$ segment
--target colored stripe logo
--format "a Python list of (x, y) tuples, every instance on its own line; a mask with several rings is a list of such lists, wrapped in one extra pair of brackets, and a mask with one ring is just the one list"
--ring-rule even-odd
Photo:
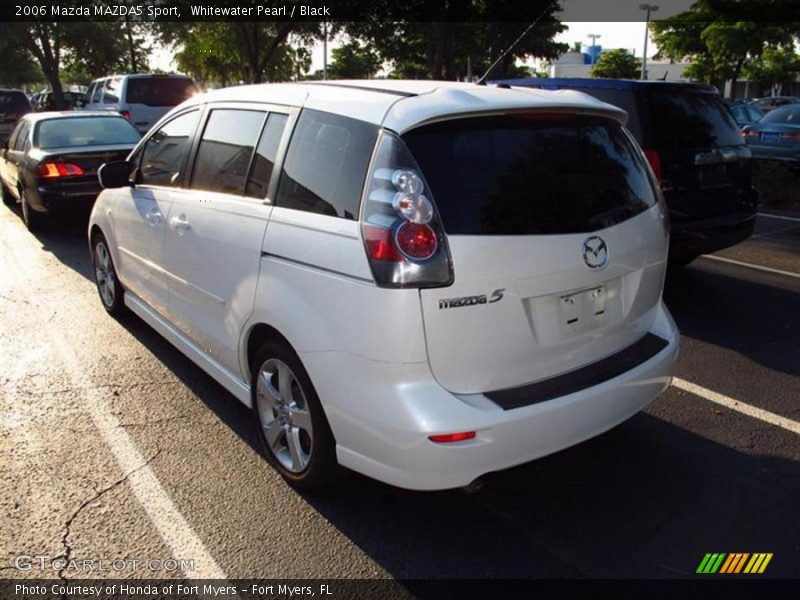
[(773, 553), (706, 553), (696, 571), (699, 574), (762, 574), (773, 557)]

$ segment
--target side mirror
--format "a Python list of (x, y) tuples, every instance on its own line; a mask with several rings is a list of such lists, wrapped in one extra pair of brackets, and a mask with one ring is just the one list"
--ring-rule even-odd
[(98, 171), (98, 178), (100, 183), (103, 188), (120, 188), (132, 186), (130, 179), (132, 169), (132, 165), (126, 161), (112, 161), (102, 165)]

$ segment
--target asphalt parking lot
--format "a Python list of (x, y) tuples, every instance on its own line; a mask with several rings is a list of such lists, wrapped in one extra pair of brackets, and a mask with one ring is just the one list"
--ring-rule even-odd
[[(286, 486), (260, 455), (250, 412), (150, 328), (133, 317), (119, 324), (104, 313), (95, 291), (82, 221), (74, 220), (34, 236), (25, 230), (16, 210), (0, 207), (0, 514), (0, 568), (7, 577), (40, 577), (39, 570), (17, 570), (15, 560), (21, 555), (93, 559), (137, 558), (156, 562), (153, 569), (123, 570), (117, 577), (448, 578), (605, 577), (691, 577), (706, 552), (767, 552), (775, 555), (762, 577), (799, 577), (800, 568), (800, 218), (761, 216), (753, 240), (670, 274), (665, 296), (684, 337), (674, 385), (644, 412), (605, 435), (545, 459), (488, 477), (483, 492), (472, 496), (460, 491), (420, 493), (396, 489), (353, 474), (323, 495), (301, 495)], [(67, 569), (50, 569), (45, 576), (78, 577)], [(174, 569), (168, 559), (192, 561), (184, 570)]]

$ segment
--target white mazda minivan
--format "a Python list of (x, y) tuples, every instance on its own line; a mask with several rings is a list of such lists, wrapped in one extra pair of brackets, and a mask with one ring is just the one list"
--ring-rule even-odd
[(134, 312), (252, 409), (269, 461), (290, 484), (307, 489), (328, 483), (342, 466), (399, 487), (426, 490), (466, 486), (482, 475), (542, 457), (602, 433), (637, 413), (668, 386), (678, 350), (678, 331), (661, 298), (670, 230), (661, 194), (645, 158), (624, 127), (625, 112), (578, 92), (504, 88), (463, 83), (388, 80), (262, 85), (227, 88), (191, 98), (161, 119), (124, 162), (106, 163), (99, 173), (104, 188), (90, 217), (89, 238), (100, 297), (108, 313)]

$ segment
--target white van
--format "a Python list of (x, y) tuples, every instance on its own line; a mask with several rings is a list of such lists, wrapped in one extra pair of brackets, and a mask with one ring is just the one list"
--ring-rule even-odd
[(679, 334), (662, 300), (669, 232), (664, 204), (647, 161), (624, 127), (625, 112), (575, 91), (554, 92), (427, 81), (353, 81), (227, 88), (192, 98), (163, 117), (124, 162), (108, 163), (99, 172), (104, 188), (90, 217), (89, 236), (100, 298), (112, 315), (131, 309), (252, 409), (269, 461), (291, 484), (308, 489), (329, 482), (340, 465), (397, 486), (425, 490), (466, 486), (483, 474), (536, 459), (598, 435), (637, 413), (669, 385)]
[(84, 107), (87, 110), (112, 110), (118, 112), (135, 126), (141, 133), (145, 132), (172, 108), (198, 92), (195, 82), (188, 76), (173, 74), (127, 74), (106, 77), (93, 81), (87, 92), (87, 102)]

